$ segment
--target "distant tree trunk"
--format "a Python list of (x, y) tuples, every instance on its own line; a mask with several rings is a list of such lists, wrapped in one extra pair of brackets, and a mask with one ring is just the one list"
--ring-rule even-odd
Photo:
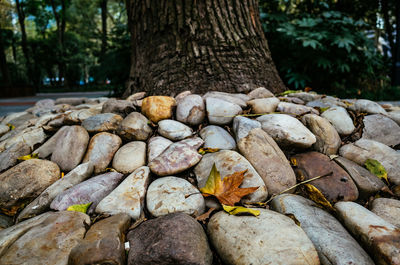
[(393, 62), (393, 71), (392, 84), (396, 86), (400, 86), (400, 3), (399, 0), (395, 1), (396, 5), (395, 9), (396, 23), (396, 38), (394, 50), (392, 55), (394, 59)]
[(101, 0), (100, 4), (101, 8), (102, 29), (101, 48), (101, 58), (103, 57), (106, 51), (107, 45), (107, 0)]
[(131, 34), (132, 52), (132, 61), (129, 81), (124, 96), (139, 91), (146, 91), (150, 94), (169, 95), (178, 93), (185, 90), (190, 90), (197, 93), (202, 93), (213, 90), (219, 90), (229, 92), (238, 92), (245, 91), (258, 86), (263, 86), (274, 92), (284, 91), (286, 88), (279, 76), (271, 57), (259, 17), (258, 0), (241, 1), (237, 0), (228, 1), (218, 0), (192, 1), (177, 0), (173, 1), (164, 0), (156, 1), (134, 0), (127, 0), (128, 21)]
[(17, 13), (21, 31), (21, 44), (26, 63), (27, 74), (28, 78), (28, 83), (31, 83), (32, 79), (31, 80), (32, 75), (31, 66), (30, 56), (28, 48), (27, 37), (25, 26), (25, 15), (24, 10), (19, 0), (15, 0), (16, 5)]
[(0, 29), (0, 68), (3, 79), (3, 84), (7, 87), (11, 85), (11, 80), (9, 70), (7, 64), (5, 51), (5, 47), (3, 39), (3, 32), (1, 28)]

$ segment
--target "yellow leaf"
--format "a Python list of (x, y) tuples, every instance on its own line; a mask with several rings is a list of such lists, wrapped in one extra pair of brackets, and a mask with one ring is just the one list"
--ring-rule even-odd
[(285, 91), (279, 94), (279, 96), (284, 96), (289, 94), (303, 92), (300, 90), (289, 90)]
[(310, 199), (319, 205), (323, 207), (332, 211), (336, 211), (335, 210), (331, 204), (325, 197), (316, 187), (311, 184), (304, 184), (304, 186), (309, 198)]
[(9, 130), (14, 130), (15, 128), (15, 126), (9, 123), (7, 124), (6, 125), (11, 129)]
[(293, 166), (297, 166), (298, 164), (297, 165), (297, 160), (294, 158), (290, 158), (290, 161)]
[(18, 160), (24, 161), (32, 159), (36, 159), (38, 158), (38, 154), (37, 153), (33, 153), (33, 154), (26, 155), (24, 156), (18, 157)]
[(383, 179), (385, 180), (388, 185), (389, 183), (387, 175), (387, 172), (383, 165), (378, 161), (373, 159), (367, 159), (365, 163), (366, 168), (373, 174), (377, 176), (378, 178)]
[(321, 113), (325, 112), (327, 110), (331, 108), (329, 107), (321, 107), (320, 110)]
[(87, 209), (91, 206), (92, 202), (86, 204), (82, 204), (70, 205), (67, 209), (67, 211), (74, 211), (79, 212), (86, 213)]
[(64, 172), (61, 172), (61, 178), (65, 177), (64, 176)]
[(111, 168), (106, 168), (105, 171), (108, 172), (117, 172), (115, 169)]
[(222, 204), (224, 210), (231, 215), (248, 214), (250, 214), (256, 216), (260, 215), (260, 211), (259, 210), (255, 210), (253, 209), (240, 206), (230, 206)]
[(221, 149), (217, 148), (200, 148), (198, 151), (199, 154), (203, 155), (207, 153), (212, 153), (217, 152)]

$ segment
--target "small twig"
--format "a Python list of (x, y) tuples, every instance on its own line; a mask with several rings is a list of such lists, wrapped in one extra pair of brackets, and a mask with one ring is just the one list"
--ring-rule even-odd
[(187, 194), (185, 195), (185, 199), (193, 195), (200, 194), (202, 193), (200, 192), (194, 192), (196, 193)]

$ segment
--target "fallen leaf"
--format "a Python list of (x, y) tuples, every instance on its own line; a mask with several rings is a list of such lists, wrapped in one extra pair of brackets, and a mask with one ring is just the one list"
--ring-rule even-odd
[(217, 148), (200, 148), (198, 151), (199, 154), (203, 155), (207, 153), (212, 153), (217, 152), (221, 149)]
[(294, 158), (290, 158), (290, 163), (291, 161), (292, 166), (297, 166), (298, 164), (297, 165), (297, 160)]
[(15, 128), (15, 126), (9, 123), (7, 124), (6, 125), (11, 129), (9, 130), (14, 130)]
[(224, 210), (231, 215), (249, 214), (256, 216), (260, 215), (260, 211), (259, 210), (255, 210), (253, 209), (240, 206), (230, 206), (222, 204)]
[(196, 218), (197, 221), (204, 222), (208, 219), (210, 218), (210, 214), (215, 210), (217, 209), (213, 208), (210, 208), (207, 212), (197, 217)]
[(82, 204), (70, 205), (67, 209), (67, 211), (74, 211), (79, 212), (86, 213), (89, 207), (91, 206), (92, 202), (86, 204)]
[(388, 185), (389, 183), (387, 175), (387, 172), (383, 165), (378, 161), (373, 159), (367, 159), (365, 163), (366, 168), (373, 174), (377, 176), (378, 178), (383, 179), (385, 180)]
[(285, 91), (279, 94), (279, 96), (284, 96), (289, 94), (303, 92), (300, 90), (289, 90)]
[(305, 87), (304, 91), (307, 92), (311, 91), (313, 89), (310, 87)]
[(105, 171), (108, 172), (116, 172), (118, 171), (112, 168), (106, 168)]
[(221, 204), (232, 206), (237, 202), (239, 202), (241, 198), (253, 192), (258, 189), (258, 187), (240, 188), (239, 187), (242, 183), (244, 179), (244, 176), (247, 170), (233, 173), (232, 175), (226, 176), (222, 181), (220, 174), (216, 168), (215, 163), (214, 163), (209, 176), (207, 180), (206, 185), (202, 188), (200, 190), (205, 197), (210, 196), (214, 196), (218, 199)]
[(310, 199), (319, 205), (329, 210), (334, 211), (336, 211), (335, 210), (331, 204), (325, 197), (316, 187), (311, 184), (304, 184), (304, 186), (309, 198)]
[(39, 158), (37, 153), (32, 153), (34, 154), (31, 154), (19, 157), (17, 159), (21, 161), (27, 161), (25, 160), (35, 159)]
[(59, 177), (63, 178), (64, 176), (64, 172), (61, 172), (61, 176)]
[(329, 107), (321, 107), (320, 109), (320, 113), (322, 113), (331, 108)]

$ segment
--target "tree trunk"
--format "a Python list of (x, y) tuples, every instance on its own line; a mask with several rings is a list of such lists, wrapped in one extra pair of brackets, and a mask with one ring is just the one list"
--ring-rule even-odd
[(31, 69), (31, 65), (27, 41), (27, 36), (25, 26), (25, 14), (22, 6), (21, 5), (19, 0), (16, 0), (16, 6), (19, 24), (20, 24), (21, 34), (21, 44), (23, 52), (26, 62), (26, 66), (28, 79), (28, 83), (31, 83), (31, 76), (32, 78)]
[(286, 89), (279, 76), (271, 57), (261, 25), (259, 15), (258, 0), (236, 0), (228, 1), (220, 0), (188, 1), (180, 0), (172, 1), (164, 0), (156, 1), (134, 0), (127, 0), (128, 21), (131, 34), (132, 52), (132, 60), (130, 76), (124, 96), (139, 91), (146, 91), (150, 94), (171, 95), (187, 90), (197, 93), (218, 90), (229, 92), (238, 92), (247, 91), (258, 86), (263, 86), (274, 92), (280, 92)]
[(3, 79), (3, 83), (6, 87), (10, 86), (11, 82), (11, 80), (9, 70), (7, 64), (5, 50), (5, 46), (3, 40), (3, 33), (1, 27), (0, 30), (0, 68)]
[(107, 0), (101, 0), (100, 4), (101, 8), (101, 9), (102, 30), (101, 47), (101, 58), (103, 57), (106, 51), (107, 45)]
[(395, 11), (396, 23), (396, 38), (394, 50), (393, 49), (392, 55), (394, 59), (393, 62), (392, 84), (396, 86), (400, 86), (400, 2), (396, 1)]

